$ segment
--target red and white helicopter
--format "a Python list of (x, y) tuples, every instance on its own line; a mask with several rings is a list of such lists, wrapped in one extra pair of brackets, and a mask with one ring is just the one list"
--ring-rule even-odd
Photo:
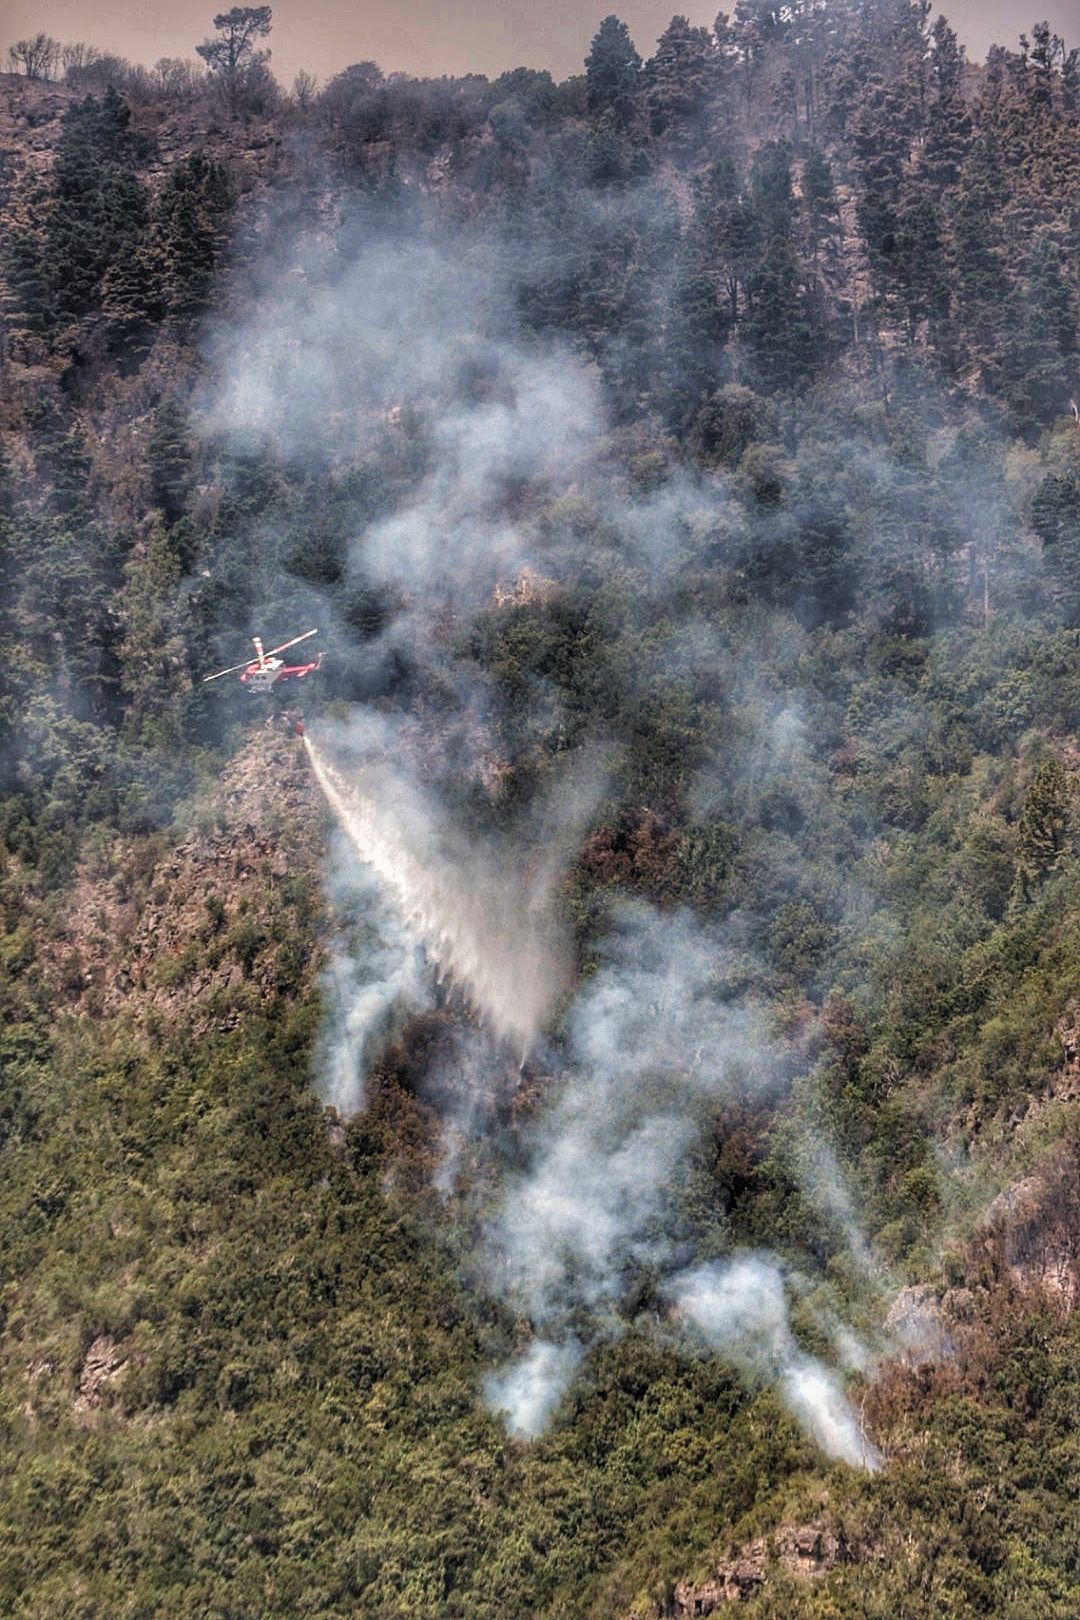
[(240, 672), (240, 681), (250, 692), (263, 693), (280, 683), (291, 680), (301, 680), (321, 667), (323, 656), (321, 651), (312, 662), (289, 665), (277, 655), (319, 633), (317, 629), (312, 629), (267, 652), (258, 636), (252, 638), (257, 655), (255, 659), (203, 677), (203, 684)]

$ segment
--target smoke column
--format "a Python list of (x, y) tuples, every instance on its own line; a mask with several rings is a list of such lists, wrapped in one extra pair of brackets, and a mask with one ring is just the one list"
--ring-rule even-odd
[(783, 1054), (771, 1044), (759, 1012), (739, 988), (748, 963), (737, 939), (686, 914), (667, 915), (639, 906), (625, 907), (606, 943), (604, 958), (566, 1013), (567, 1066), (537, 1128), (524, 1167), (514, 1175), (486, 1234), (489, 1278), (539, 1335), (524, 1352), (487, 1379), (486, 1396), (516, 1434), (539, 1434), (575, 1376), (584, 1349), (626, 1330), (622, 1305), (642, 1265), (670, 1279), (663, 1288), (686, 1330), (777, 1388), (787, 1408), (824, 1451), (855, 1466), (873, 1468), (877, 1461), (835, 1375), (801, 1349), (790, 1327), (782, 1271), (774, 1261), (754, 1256), (689, 1273), (675, 1205), (680, 1169), (716, 1102), (738, 1088), (763, 1094), (783, 1083)]
[[(725, 1094), (734, 1073), (757, 1069), (759, 1085), (768, 1086), (774, 1061), (747, 1005), (720, 994), (724, 980), (737, 973), (739, 953), (685, 916), (662, 919), (647, 908), (627, 908), (600, 970), (587, 982), (568, 1014), (569, 1066), (528, 1158), (485, 1234), (486, 1269), (494, 1287), (528, 1316), (540, 1334), (519, 1358), (488, 1374), (484, 1394), (514, 1432), (529, 1437), (542, 1433), (590, 1343), (622, 1330), (616, 1307), (626, 1287), (628, 1262), (650, 1260), (662, 1271), (674, 1270), (675, 1252), (659, 1225), (676, 1167), (695, 1136), (695, 1104)], [(551, 917), (552, 868), (526, 878), (511, 851), (479, 847), (457, 837), (416, 784), (382, 757), (389, 738), (358, 727), (368, 753), (341, 767), (308, 735), (304, 740), (315, 777), (358, 857), (373, 870), (404, 921), (421, 938), (432, 962), (464, 988), (496, 1037), (528, 1050), (569, 981), (568, 954)], [(833, 1373), (800, 1349), (790, 1328), (780, 1269), (765, 1259), (747, 1259), (674, 1277), (669, 1291), (684, 1322), (712, 1347), (776, 1385), (788, 1409), (829, 1455), (872, 1470), (878, 1463)], [(584, 1308), (593, 1324), (584, 1341), (568, 1325)]]
[(432, 1004), (432, 974), (419, 939), (401, 922), (373, 869), (347, 856), (344, 848), (334, 856), (328, 877), (334, 899), (358, 919), (356, 928), (333, 946), (323, 977), (324, 990), (333, 1014), (324, 1021), (317, 1062), (318, 1088), (323, 1099), (343, 1118), (353, 1116), (365, 1106), (365, 1077), (378, 1053), (407, 1018)]
[(705, 1265), (672, 1280), (671, 1292), (681, 1316), (699, 1333), (709, 1348), (728, 1354), (752, 1372), (775, 1384), (785, 1405), (828, 1455), (873, 1472), (880, 1467), (880, 1456), (864, 1436), (836, 1378), (822, 1364), (799, 1349), (790, 1327), (782, 1276), (776, 1264), (764, 1257), (744, 1256), (728, 1264)]
[[(536, 674), (514, 720), (554, 772), (564, 737), (601, 737), (614, 754), (638, 713), (674, 687), (729, 710), (730, 752), (695, 764), (690, 807), (699, 820), (755, 825), (758, 805), (771, 791), (837, 848), (844, 828), (830, 817), (830, 785), (808, 741), (798, 689), (803, 631), (793, 620), (702, 609), (686, 583), (720, 556), (730, 568), (800, 530), (796, 497), (789, 518), (753, 515), (729, 481), (673, 471), (661, 488), (645, 494), (609, 438), (596, 376), (565, 348), (521, 342), (515, 275), (479, 265), (467, 239), (421, 244), (389, 232), (335, 257), (311, 248), (311, 278), (289, 279), (219, 354), (224, 385), (210, 424), (247, 442), (265, 437), (286, 457), (348, 467), (365, 441), (416, 470), (389, 512), (357, 510), (349, 553), (350, 579), (383, 594), (392, 617), (355, 655), (381, 705), (305, 738), (314, 775), (355, 854), (377, 881), (405, 936), (418, 938), (431, 965), (466, 993), (484, 1024), (455, 1047), (454, 1076), (430, 1076), (447, 1140), (440, 1185), (454, 1187), (454, 1151), (484, 1153), (502, 1190), (485, 1210), (476, 1272), (531, 1335), (486, 1382), (487, 1399), (522, 1435), (541, 1432), (590, 1349), (627, 1328), (635, 1276), (651, 1271), (691, 1342), (706, 1343), (776, 1385), (793, 1414), (835, 1455), (866, 1465), (871, 1457), (834, 1376), (803, 1353), (789, 1324), (780, 1267), (698, 1279), (686, 1295), (670, 1281), (699, 1259), (680, 1209), (683, 1173), (722, 1096), (786, 1088), (790, 1056), (772, 1047), (750, 987), (767, 981), (758, 958), (766, 920), (735, 916), (722, 926), (636, 906), (597, 922), (597, 960), (572, 999), (571, 949), (553, 903), (590, 817), (565, 787), (524, 837), (469, 837), (450, 821), (408, 748), (420, 716), (393, 709), (398, 661), (457, 705), (423, 742), (445, 745), (447, 731), (472, 760), (500, 705), (487, 668), (442, 629), (478, 613), (493, 628), (500, 586), (531, 570), (572, 605), (584, 579), (597, 602), (596, 638), (637, 622), (636, 656), (602, 674), (625, 703), (625, 722), (563, 728), (559, 683)], [(331, 1031), (329, 1089), (362, 1105), (356, 1043), (372, 1044), (399, 1013), (411, 980), (393, 949), (344, 970), (354, 1011)], [(485, 1071), (500, 1060), (484, 1033), (524, 1054), (534, 1043), (562, 1010), (537, 1110), (525, 1106), (505, 1140), (485, 1098)], [(764, 879), (782, 896), (816, 895), (815, 848), (779, 827), (760, 845)], [(853, 1203), (831, 1184), (839, 1169), (826, 1152), (802, 1167), (804, 1178), (861, 1258)], [(837, 481), (895, 496), (886, 467), (853, 452), (836, 467)], [(759, 1321), (740, 1302), (756, 1274), (772, 1304)]]

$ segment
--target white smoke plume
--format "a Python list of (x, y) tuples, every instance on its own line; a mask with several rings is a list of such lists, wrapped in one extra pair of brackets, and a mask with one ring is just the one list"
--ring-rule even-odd
[[(599, 970), (581, 991), (568, 1016), (570, 1063), (556, 1096), (541, 1120), (529, 1168), (509, 1182), (501, 1209), (488, 1234), (490, 1279), (543, 1335), (518, 1362), (503, 1370), (488, 1392), (492, 1404), (509, 1409), (514, 1426), (526, 1433), (554, 1407), (575, 1367), (584, 1307), (595, 1339), (623, 1330), (617, 1308), (643, 1263), (670, 1275), (679, 1261), (668, 1208), (680, 1165), (704, 1123), (700, 1109), (736, 1087), (762, 1093), (779, 1080), (784, 1068), (743, 988), (749, 965), (739, 948), (685, 915), (664, 918), (645, 908), (627, 908)], [(780, 1269), (758, 1258), (682, 1273), (666, 1286), (682, 1313), (712, 1345), (776, 1385), (789, 1409), (827, 1454), (866, 1468), (878, 1466), (834, 1375), (800, 1350), (790, 1327)]]
[(422, 601), (478, 606), (501, 579), (543, 559), (527, 519), (511, 514), (515, 495), (528, 486), (532, 499), (552, 480), (561, 491), (589, 455), (599, 427), (593, 390), (582, 368), (568, 357), (522, 355), (504, 347), (498, 354), (497, 397), (457, 404), (439, 416), (430, 432), (431, 469), (405, 508), (372, 527), (357, 542), (353, 558), (373, 580), (405, 590)]
[(498, 349), (493, 334), (510, 323), (507, 294), (464, 238), (434, 242), (381, 230), (350, 241), (290, 236), (275, 258), (268, 250), (261, 264), (263, 282), (248, 321), (222, 328), (212, 346), (220, 380), (208, 408), (208, 429), (269, 443), (286, 459), (352, 459), (360, 446), (363, 426), (415, 400), (443, 403), (457, 399), (464, 379)]
[(482, 1027), (456, 1022), (450, 1031), (449, 1050), (441, 1051), (424, 1073), (422, 1089), (425, 1100), (437, 1111), (442, 1134), (440, 1158), (432, 1178), (436, 1190), (447, 1198), (467, 1182), (474, 1173), (486, 1178), (491, 1166), (484, 1147), (495, 1129), (499, 1111), (511, 1105), (520, 1074), (509, 1070), (506, 1061)]
[(587, 465), (603, 426), (594, 376), (568, 352), (552, 345), (532, 350), (501, 334), (512, 329), (512, 293), (461, 241), (436, 244), (377, 237), (343, 261), (297, 248), (298, 261), (242, 328), (222, 333), (216, 347), (219, 388), (206, 410), (205, 428), (248, 443), (269, 444), (286, 459), (348, 464), (368, 443), (411, 445), (424, 473), (392, 514), (363, 527), (352, 542), (352, 565), (367, 581), (403, 592), (396, 634), (415, 634), (414, 614), (480, 606), (499, 580), (539, 561), (540, 542), (517, 498), (528, 488), (533, 508), (543, 489), (562, 493)]
[(797, 1148), (794, 1166), (804, 1191), (813, 1205), (835, 1225), (842, 1235), (851, 1256), (866, 1277), (873, 1279), (880, 1275), (880, 1267), (870, 1248), (847, 1180), (833, 1150), (818, 1130), (804, 1135)]
[(402, 924), (371, 867), (338, 849), (332, 861), (334, 897), (342, 911), (359, 914), (352, 928), (335, 941), (323, 979), (323, 992), (329, 1007), (316, 1067), (320, 1095), (343, 1119), (360, 1111), (365, 1103), (365, 1075), (381, 1047), (407, 1016), (431, 1004), (431, 976), (419, 939)]
[(762, 1257), (746, 1256), (728, 1263), (702, 1266), (673, 1279), (669, 1290), (681, 1316), (698, 1331), (708, 1346), (743, 1364), (753, 1373), (775, 1383), (788, 1409), (828, 1455), (873, 1472), (880, 1466), (880, 1457), (864, 1435), (836, 1377), (798, 1347), (790, 1326), (782, 1274), (776, 1264)]
[(605, 961), (584, 987), (568, 1015), (570, 1065), (538, 1127), (529, 1169), (510, 1183), (502, 1209), (489, 1234), (494, 1276), (539, 1324), (552, 1324), (568, 1306), (583, 1301), (596, 1310), (618, 1301), (630, 1267), (663, 1252), (663, 1241), (653, 1228), (677, 1168), (696, 1131), (695, 1106), (723, 1094), (735, 1078), (764, 1087), (770, 1077), (767, 1045), (752, 1013), (741, 1002), (726, 1002), (740, 959), (686, 914), (665, 918), (644, 907), (626, 907), (607, 949)]
[(557, 1344), (546, 1340), (535, 1340), (520, 1360), (488, 1376), (485, 1382), (485, 1397), (493, 1410), (505, 1414), (510, 1432), (525, 1438), (535, 1438), (546, 1428), (556, 1406), (573, 1381), (582, 1357), (581, 1347), (573, 1340)]
[[(412, 241), (374, 241), (337, 263), (311, 256), (218, 351), (222, 384), (211, 427), (272, 444), (285, 459), (349, 467), (369, 440), (412, 466), (391, 515), (358, 522), (349, 547), (351, 582), (378, 587), (390, 617), (377, 642), (354, 651), (375, 666), (394, 657), (431, 675), (447, 702), (436, 725), (469, 750), (497, 707), (477, 665), (461, 654), (451, 629), (491, 602), (494, 587), (532, 568), (556, 583), (573, 580), (582, 562), (617, 581), (622, 598), (651, 623), (638, 666), (618, 671), (628, 699), (651, 695), (673, 680), (731, 691), (742, 749), (735, 775), (753, 797), (766, 777), (810, 778), (811, 752), (795, 699), (756, 691), (754, 635), (778, 635), (767, 662), (796, 681), (801, 632), (761, 617), (738, 644), (681, 600), (682, 580), (707, 553), (740, 560), (746, 517), (724, 479), (676, 475), (650, 496), (629, 491), (601, 448), (604, 426), (593, 372), (569, 353), (512, 336), (514, 290), (467, 253)], [(312, 768), (352, 847), (437, 972), (460, 985), (494, 1037), (524, 1054), (550, 1032), (552, 1079), (505, 1180), (505, 1193), (485, 1228), (480, 1268), (497, 1295), (531, 1321), (537, 1337), (522, 1357), (489, 1378), (486, 1396), (521, 1435), (543, 1429), (589, 1345), (623, 1329), (629, 1290), (644, 1266), (670, 1277), (693, 1260), (675, 1233), (679, 1177), (718, 1100), (736, 1088), (760, 1095), (783, 1082), (786, 1057), (768, 1038), (750, 989), (763, 975), (742, 946), (739, 918), (719, 928), (633, 906), (620, 912), (599, 963), (559, 1025), (554, 1018), (573, 984), (570, 946), (557, 897), (601, 790), (603, 770), (587, 760), (572, 764), (522, 838), (470, 837), (448, 816), (405, 741), (405, 724), (355, 708), (347, 725), (308, 728)], [(771, 1315), (737, 1335), (741, 1358), (778, 1384), (788, 1405), (831, 1453), (870, 1464), (836, 1380), (800, 1351), (785, 1317), (782, 1285)], [(415, 991), (409, 952), (376, 947), (349, 984), (328, 1049), (328, 1093), (354, 1107), (363, 1093), (355, 1054)], [(442, 1186), (449, 1189), (470, 1131), (490, 1128), (479, 1062), (473, 1092), (446, 1104)], [(530, 691), (527, 710), (536, 735), (555, 733), (560, 705), (551, 691)], [(708, 815), (739, 787), (726, 757), (695, 808)], [(590, 515), (582, 532), (552, 498), (569, 495)]]

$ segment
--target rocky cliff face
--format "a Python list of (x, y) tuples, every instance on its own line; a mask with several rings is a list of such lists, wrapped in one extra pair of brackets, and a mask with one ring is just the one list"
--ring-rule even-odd
[(1036, 1306), (1041, 1303), (1061, 1313), (1071, 1313), (1080, 1301), (1080, 1142), (1069, 1140), (1056, 1143), (1030, 1174), (1000, 1194), (989, 1207), (973, 1247), (988, 1258), (994, 1276), (1017, 1296)]
[(700, 1583), (684, 1582), (675, 1587), (673, 1613), (680, 1620), (710, 1615), (730, 1604), (742, 1603), (760, 1595), (766, 1586), (770, 1571), (779, 1571), (805, 1580), (822, 1575), (844, 1562), (857, 1561), (858, 1553), (829, 1525), (782, 1526), (771, 1538), (759, 1538), (743, 1547), (734, 1557), (718, 1564), (712, 1578)]
[[(259, 179), (270, 179), (286, 160), (288, 145), (281, 122), (248, 115), (243, 120), (231, 118), (223, 108), (216, 114), (209, 113), (205, 104), (162, 96), (133, 99), (134, 129), (145, 144), (145, 172), (150, 181), (160, 179), (174, 162), (197, 148), (210, 157), (228, 163), (244, 189)], [(62, 83), (31, 80), (19, 75), (0, 72), (0, 174), (24, 167), (42, 172), (52, 166), (64, 114), (87, 93)]]

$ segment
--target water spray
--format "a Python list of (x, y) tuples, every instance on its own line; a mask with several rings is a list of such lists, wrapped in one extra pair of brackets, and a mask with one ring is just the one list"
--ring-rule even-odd
[(516, 850), (478, 847), (452, 829), (417, 784), (383, 760), (370, 760), (346, 771), (332, 761), (308, 734), (303, 739), (315, 778), (359, 859), (373, 869), (399, 914), (420, 939), (438, 978), (458, 986), (498, 1040), (507, 1040), (524, 1059), (569, 980), (569, 952), (551, 913), (547, 874), (529, 874)]

